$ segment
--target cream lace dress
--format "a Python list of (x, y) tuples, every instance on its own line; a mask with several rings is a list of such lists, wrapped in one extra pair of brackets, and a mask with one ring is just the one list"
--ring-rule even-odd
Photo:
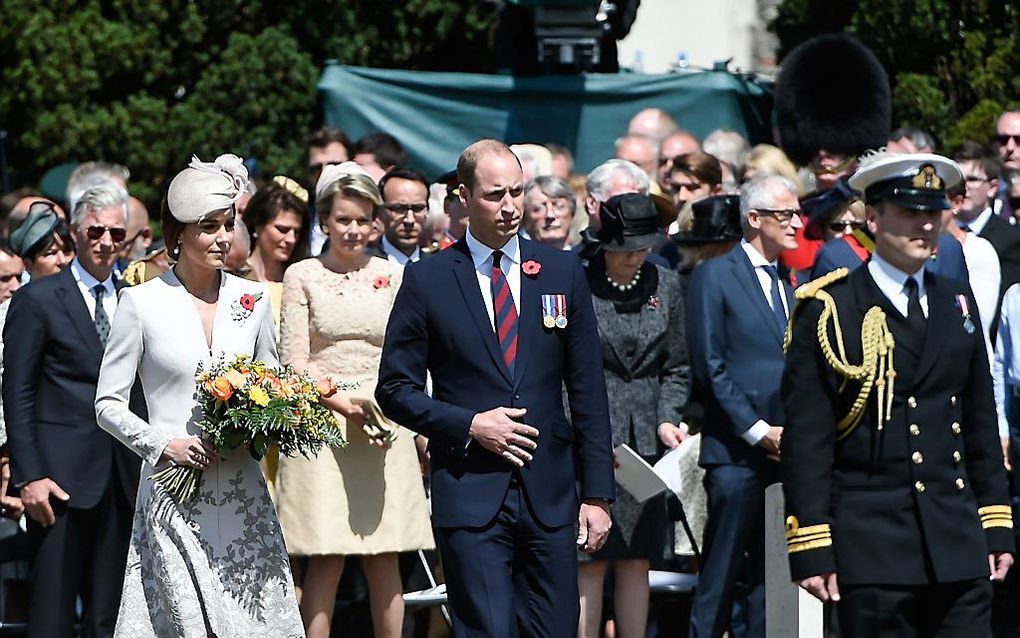
[[(361, 555), (434, 548), (430, 521), (412, 432), (401, 427), (388, 450), (373, 446), (362, 429), (349, 428), (339, 414), (348, 445), (345, 450), (324, 450), (315, 458), (281, 458), (276, 484), (278, 509), (289, 552), (295, 555)], [(292, 265), (285, 273), (281, 329), (281, 359), (307, 369), (318, 378), (329, 376), (338, 381), (360, 384), (346, 395), (370, 399), (374, 396), (385, 329), (394, 299), (401, 282), (402, 268), (381, 258), (374, 258), (362, 269), (342, 275), (328, 270), (317, 257)]]
[[(214, 318), (211, 348), (207, 345), (201, 321), (193, 300), (171, 270), (160, 277), (122, 292), (98, 382), (96, 406), (99, 424), (144, 459), (115, 637), (129, 638), (169, 637), (204, 638), (212, 634), (220, 638), (291, 637), (304, 636), (281, 531), (259, 466), (245, 450), (238, 450), (204, 472), (199, 496), (191, 503), (176, 505), (159, 485), (149, 479), (170, 439), (202, 434), (195, 423), (202, 415), (194, 397), (197, 364), (244, 353), (274, 365), (278, 364), (270, 303), (264, 285), (222, 274), (219, 300)], [(139, 419), (128, 410), (129, 392), (138, 373), (149, 410), (149, 422)], [(250, 312), (238, 303), (245, 293), (259, 298)]]

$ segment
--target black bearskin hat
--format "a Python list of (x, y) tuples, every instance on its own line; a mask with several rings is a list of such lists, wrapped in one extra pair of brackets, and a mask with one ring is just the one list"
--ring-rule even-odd
[(855, 155), (884, 146), (891, 128), (891, 92), (887, 74), (873, 52), (853, 37), (845, 34), (827, 34), (812, 38), (795, 47), (783, 61), (775, 92), (776, 123), (780, 146), (795, 163), (806, 166), (820, 149)]

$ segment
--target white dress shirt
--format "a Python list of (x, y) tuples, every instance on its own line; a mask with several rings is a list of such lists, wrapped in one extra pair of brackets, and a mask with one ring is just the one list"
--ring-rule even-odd
[(993, 214), (992, 208), (988, 207), (973, 220), (969, 223), (962, 220), (958, 217), (956, 219), (958, 225), (962, 228), (967, 229), (976, 234), (980, 234), (990, 218)]
[[(772, 286), (772, 277), (764, 266), (773, 266), (778, 274), (778, 261), (769, 261), (749, 243), (742, 238), (741, 245), (748, 257), (752, 265), (766, 300), (770, 308), (774, 310), (771, 292)], [(788, 318), (790, 315), (787, 298), (783, 287), (780, 283), (780, 295), (784, 311)]]
[[(772, 296), (772, 276), (764, 267), (771, 266), (778, 269), (777, 261), (768, 261), (760, 252), (743, 238), (740, 245), (747, 255), (753, 267), (763, 294), (770, 308), (774, 310)], [(740, 435), (749, 445), (755, 445), (768, 434), (771, 425), (760, 418), (747, 430)], [(780, 283), (780, 296), (786, 316), (790, 316), (787, 299), (784, 288)]]
[(406, 255), (398, 249), (383, 235), (379, 244), (387, 256), (388, 260), (401, 266), (405, 266), (410, 262), (417, 262), (421, 257), (421, 253), (420, 248), (416, 246), (415, 249), (410, 256)]
[(993, 386), (1000, 439), (1009, 437), (1009, 406), (1019, 399), (1013, 395), (1014, 390), (1020, 383), (1020, 357), (1015, 349), (1020, 345), (1020, 284), (1013, 284), (1006, 292), (1002, 300), (992, 371)]
[[(476, 239), (469, 228), (465, 235), (467, 245), (471, 255), (484, 304), (495, 333), (495, 318), (491, 287), (492, 257), (494, 250)], [(520, 298), (521, 276), (520, 245), (518, 236), (514, 234), (501, 249), (504, 255), (501, 265), (505, 276), (509, 284), (512, 297), (519, 316), (520, 314)]]
[(910, 274), (898, 269), (885, 260), (876, 252), (872, 256), (867, 265), (869, 273), (879, 288), (901, 314), (906, 317), (908, 313), (908, 294), (904, 285), (909, 277), (917, 280), (919, 301), (924, 316), (928, 317), (928, 302), (924, 280), (925, 265), (921, 267), (916, 273)]
[(105, 281), (101, 282), (85, 270), (76, 257), (72, 262), (70, 268), (81, 292), (90, 315), (95, 321), (96, 305), (96, 299), (93, 289), (101, 283), (105, 289), (103, 300), (103, 307), (111, 324), (117, 307), (117, 295), (112, 274), (107, 277)]
[(997, 310), (1001, 280), (1001, 268), (998, 256), (990, 241), (971, 232), (962, 234), (961, 244), (968, 271), (968, 278), (975, 300), (990, 362), (994, 356), (990, 340), (990, 329)]

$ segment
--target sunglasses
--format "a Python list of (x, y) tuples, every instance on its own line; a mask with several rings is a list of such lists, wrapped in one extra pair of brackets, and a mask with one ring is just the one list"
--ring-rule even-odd
[(999, 145), (1004, 146), (1008, 144), (1011, 139), (1015, 143), (1013, 144), (1020, 146), (1020, 135), (996, 134), (992, 139)]
[(116, 243), (122, 242), (126, 239), (127, 233), (126, 229), (122, 227), (109, 227), (102, 225), (93, 225), (86, 228), (86, 234), (89, 240), (99, 240), (105, 233), (109, 232), (112, 241)]
[(863, 229), (865, 226), (864, 222), (856, 220), (848, 220), (846, 221), (834, 221), (827, 224), (829, 230), (833, 232), (840, 232), (848, 229), (852, 232), (854, 230)]

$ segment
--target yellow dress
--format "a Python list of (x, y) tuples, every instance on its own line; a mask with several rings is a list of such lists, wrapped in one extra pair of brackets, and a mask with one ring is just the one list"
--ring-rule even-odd
[[(401, 427), (388, 450), (373, 445), (361, 428), (350, 428), (338, 414), (349, 446), (344, 450), (325, 449), (316, 458), (281, 458), (276, 483), (278, 512), (290, 555), (358, 555), (431, 549), (435, 546), (412, 432)], [(304, 366), (316, 377), (329, 376), (338, 381), (359, 384), (345, 395), (370, 399), (374, 394), (386, 324), (401, 278), (402, 268), (376, 257), (360, 270), (342, 275), (328, 270), (317, 257), (292, 265), (285, 274), (281, 328), (281, 361)]]
[[(262, 468), (270, 495), (275, 504), (276, 501), (276, 492), (275, 485), (279, 462), (279, 449), (274, 443), (267, 451), (260, 464)], [(282, 303), (282, 296), (283, 286), (282, 282), (265, 282), (272, 311), (277, 336), (279, 340)]]

